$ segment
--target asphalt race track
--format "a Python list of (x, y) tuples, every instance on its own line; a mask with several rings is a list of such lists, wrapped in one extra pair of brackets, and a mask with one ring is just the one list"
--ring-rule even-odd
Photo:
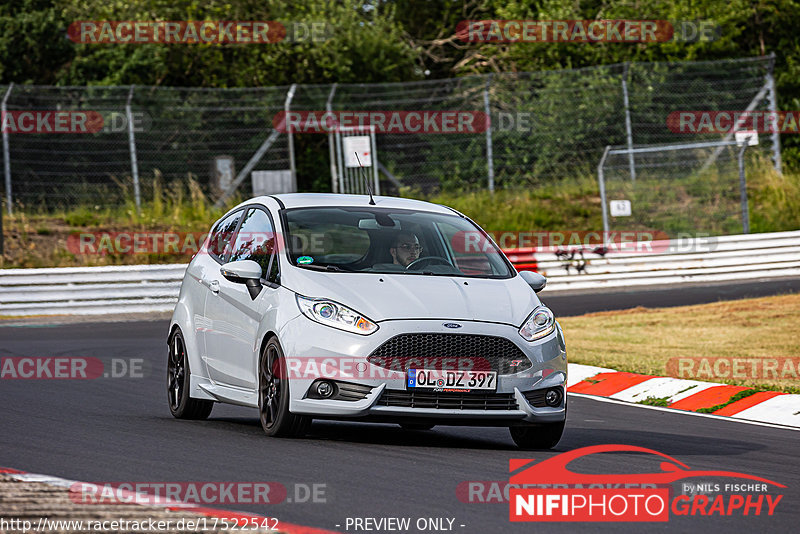
[(800, 292), (800, 278), (781, 278), (777, 279), (729, 282), (709, 285), (689, 284), (674, 285), (645, 289), (635, 287), (628, 291), (597, 291), (572, 294), (561, 292), (548, 294), (546, 288), (541, 294), (541, 298), (558, 316), (579, 315), (595, 312), (632, 308), (638, 306), (651, 307), (667, 307), (700, 304), (725, 300), (760, 297), (781, 294)]
[[(278, 482), (287, 487), (290, 500), (307, 485), (324, 484), (324, 502), (288, 502), (272, 505), (235, 505), (228, 508), (251, 511), (287, 522), (345, 531), (347, 517), (410, 517), (412, 522), (421, 517), (454, 517), (454, 532), (615, 531), (623, 532), (658, 531), (694, 532), (712, 528), (721, 532), (793, 532), (800, 521), (800, 464), (797, 460), (800, 432), (570, 396), (567, 431), (555, 452), (521, 452), (515, 448), (505, 428), (438, 427), (432, 431), (403, 431), (398, 426), (335, 422), (314, 422), (309, 437), (299, 440), (270, 439), (263, 435), (255, 410), (217, 404), (208, 422), (176, 421), (170, 416), (165, 397), (166, 325), (165, 321), (0, 327), (0, 356), (74, 356), (144, 360), (143, 376), (86, 380), (1, 380), (0, 385), (0, 466), (88, 481), (141, 482), (213, 481)], [(637, 445), (667, 453), (695, 469), (736, 471), (771, 479), (787, 486), (773, 516), (724, 517), (672, 516), (668, 523), (616, 523), (608, 525), (585, 523), (513, 524), (508, 521), (508, 503), (461, 502), (455, 490), (465, 481), (508, 481), (508, 459), (529, 458), (541, 460), (574, 448), (613, 443)], [(589, 473), (654, 472), (659, 464), (644, 455), (610, 454), (582, 467)], [(544, 298), (560, 315), (579, 313), (596, 305), (627, 307), (642, 296), (628, 293), (626, 298), (569, 302), (562, 297)], [(660, 305), (651, 293), (641, 305)], [(677, 295), (661, 293), (672, 304)]]

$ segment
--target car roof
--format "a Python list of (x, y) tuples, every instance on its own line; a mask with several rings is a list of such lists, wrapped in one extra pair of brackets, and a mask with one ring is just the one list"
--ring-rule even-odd
[[(291, 193), (256, 197), (239, 205), (255, 202), (267, 203), (269, 199), (278, 199), (286, 208), (339, 206), (360, 206), (369, 207), (369, 195), (332, 194), (326, 193)], [(419, 210), (437, 213), (454, 214), (454, 210), (441, 205), (413, 199), (383, 196), (374, 196), (375, 207)]]

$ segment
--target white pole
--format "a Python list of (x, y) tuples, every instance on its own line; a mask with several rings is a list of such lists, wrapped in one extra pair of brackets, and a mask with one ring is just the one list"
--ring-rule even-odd
[[(332, 185), (332, 193), (338, 193), (337, 165), (335, 159), (335, 150), (334, 146), (335, 138), (333, 131), (328, 133), (329, 146), (330, 166)], [(326, 105), (326, 110), (330, 115), (332, 112), (332, 103), (338, 83), (334, 83), (329, 94)]]
[(288, 138), (288, 145), (293, 191), (297, 192), (297, 184), (295, 158), (293, 136), (289, 126), (290, 122), (288, 117), (292, 100), (296, 90), (297, 84), (292, 84), (287, 93), (284, 107)]
[[(771, 61), (766, 78), (768, 89), (768, 95), (769, 109), (772, 116), (777, 116), (777, 98), (775, 81), (773, 75), (775, 56), (774, 51), (771, 55)], [(771, 134), (773, 158), (774, 167), (779, 174), (782, 174), (782, 160), (781, 153), (780, 134), (777, 127)]]
[(632, 182), (636, 180), (636, 174), (634, 156), (632, 151), (633, 147), (632, 131), (627, 80), (629, 69), (629, 63), (625, 62), (624, 71), (622, 78), (622, 86), (625, 115), (626, 133), (628, 150), (631, 151), (628, 155), (629, 159), (629, 170)]
[(604, 171), (604, 166), (610, 150), (612, 146), (606, 146), (602, 157), (597, 168), (599, 187), (601, 196), (603, 233), (603, 243), (606, 248), (607, 246), (607, 240), (609, 233), (609, 226), (607, 208), (606, 192), (605, 188)]
[(748, 235), (750, 232), (748, 198), (747, 194), (745, 168), (744, 155), (749, 143), (749, 138), (744, 140), (742, 147), (738, 151), (738, 161), (740, 185), (740, 198), (742, 215), (743, 233)]
[(352, 193), (345, 186), (344, 179), (345, 181), (345, 170), (343, 165), (342, 152), (342, 137), (343, 137), (341, 129), (337, 126), (334, 135), (334, 142), (336, 154), (337, 168), (339, 169), (337, 179), (338, 187), (336, 192), (345, 193)]
[(129, 146), (134, 193), (134, 197), (137, 214), (141, 216), (141, 196), (139, 178), (137, 157), (135, 141), (134, 125), (131, 107), (131, 103), (134, 91), (134, 85), (131, 85), (126, 104), (126, 115), (128, 124)]
[(374, 186), (375, 195), (380, 195), (380, 189), (378, 173), (378, 166), (377, 151), (375, 126), (370, 124), (369, 130), (370, 130), (370, 134), (372, 157), (372, 163)]
[(15, 83), (11, 82), (3, 99), (1, 107), (3, 132), (2, 133), (5, 181), (6, 197), (7, 211), (9, 216), (13, 215), (12, 204), (11, 175), (9, 141), (8, 132), (5, 127), (5, 121), (7, 110), (7, 102), (12, 91), (14, 84)]
[(489, 89), (492, 77), (492, 74), (489, 74), (485, 84), (483, 97), (484, 101), (484, 106), (486, 118), (486, 140), (487, 162), (488, 188), (490, 192), (494, 192), (495, 187), (494, 178), (493, 156), (492, 139), (491, 114), (489, 95)]

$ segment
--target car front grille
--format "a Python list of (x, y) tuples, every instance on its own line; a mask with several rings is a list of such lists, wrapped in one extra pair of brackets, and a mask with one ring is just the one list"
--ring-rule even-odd
[(532, 365), (521, 349), (508, 339), (495, 336), (464, 334), (420, 333), (398, 335), (388, 340), (369, 355), (367, 360), (374, 365), (396, 371), (406, 371), (411, 368), (424, 369), (446, 369), (491, 370), (497, 371), (499, 375), (513, 374), (529, 369)]
[(459, 410), (517, 410), (518, 406), (513, 393), (452, 393), (420, 391), (385, 390), (378, 401), (377, 405), (384, 406), (414, 408), (452, 409)]

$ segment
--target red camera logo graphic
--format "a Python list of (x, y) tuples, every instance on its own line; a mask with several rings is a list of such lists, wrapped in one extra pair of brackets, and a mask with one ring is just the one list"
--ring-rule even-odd
[[(671, 499), (669, 484), (689, 478), (726, 477), (760, 482), (759, 487), (769, 485), (785, 488), (782, 484), (760, 477), (731, 471), (708, 470), (693, 470), (678, 460), (660, 452), (637, 446), (611, 444), (579, 448), (539, 462), (532, 460), (510, 460), (509, 467), (511, 472), (509, 498), (509, 520), (517, 522), (526, 521), (569, 522), (586, 521), (609, 522), (664, 522), (669, 520), (670, 509), (675, 515), (762, 515), (772, 515), (784, 495), (762, 494), (758, 495), (718, 494), (713, 499), (706, 495), (678, 495)], [(660, 472), (633, 474), (588, 474), (571, 471), (567, 465), (579, 458), (602, 452), (636, 452), (656, 456), (660, 461)], [(738, 491), (742, 484), (725, 484), (726, 489)], [(609, 483), (618, 487), (603, 487)]]

